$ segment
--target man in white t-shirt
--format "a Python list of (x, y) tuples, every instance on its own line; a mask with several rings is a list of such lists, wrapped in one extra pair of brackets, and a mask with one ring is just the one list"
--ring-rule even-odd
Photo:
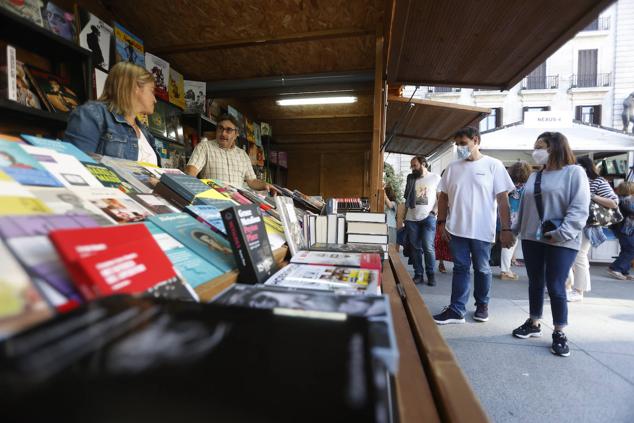
[(411, 161), (411, 173), (407, 178), (406, 186), (404, 195), (407, 212), (405, 218), (405, 225), (409, 242), (411, 246), (411, 258), (415, 273), (414, 282), (418, 284), (424, 282), (423, 269), (423, 254), (425, 261), (425, 271), (430, 286), (435, 285), (434, 269), (435, 265), (435, 255), (434, 242), (436, 230), (437, 197), (436, 192), (441, 176), (427, 171), (427, 160), (421, 156), (416, 156)]
[(500, 240), (502, 247), (509, 248), (515, 241), (510, 228), (510, 217), (508, 195), (515, 187), (503, 164), (498, 160), (484, 155), (479, 151), (480, 135), (476, 128), (468, 127), (460, 130), (454, 136), (454, 141), (457, 147), (458, 159), (447, 167), (439, 185), (438, 228), (449, 243), (454, 262), (452, 285), (451, 304), (433, 318), (439, 324), (464, 323), (470, 286), (470, 267), (473, 262), (474, 274), (474, 294), (476, 305), (476, 310), (473, 316), (474, 320), (484, 322), (488, 320), (488, 310), (489, 294), (492, 278), (489, 262), (492, 244), (495, 242), (497, 217), (496, 208), (500, 215), (501, 227)]

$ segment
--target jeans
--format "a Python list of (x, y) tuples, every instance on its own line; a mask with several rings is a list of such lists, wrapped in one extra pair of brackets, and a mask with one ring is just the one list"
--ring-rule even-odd
[(529, 301), (530, 317), (535, 320), (542, 319), (545, 285), (548, 289), (554, 325), (559, 326), (566, 326), (568, 312), (565, 285), (570, 270), (578, 252), (572, 249), (545, 244), (540, 242), (524, 240), (522, 244), (526, 269), (529, 279)]
[(454, 265), (453, 270), (451, 301), (450, 308), (462, 316), (466, 315), (466, 303), (469, 297), (470, 271), (472, 260), (474, 271), (474, 297), (477, 305), (489, 303), (489, 293), (492, 281), (492, 274), (489, 263), (491, 248), (491, 243), (474, 239), (463, 238), (452, 235), (450, 242), (450, 248), (453, 258)]
[(628, 275), (631, 267), (631, 262), (634, 258), (634, 235), (629, 236), (619, 231), (616, 234), (619, 240), (621, 250), (619, 255), (615, 261), (610, 265), (610, 269), (617, 271), (625, 275)]
[(419, 221), (405, 221), (407, 233), (412, 249), (411, 258), (415, 273), (414, 277), (423, 277), (423, 254), (425, 261), (425, 271), (428, 277), (433, 277), (435, 264), (435, 256), (434, 241), (436, 229), (436, 216), (431, 214), (426, 219)]

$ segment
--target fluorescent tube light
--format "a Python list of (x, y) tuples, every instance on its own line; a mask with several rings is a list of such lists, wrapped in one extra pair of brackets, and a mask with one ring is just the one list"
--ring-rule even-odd
[(358, 97), (350, 96), (338, 96), (336, 97), (324, 97), (302, 98), (292, 98), (277, 100), (277, 104), (281, 106), (310, 105), (337, 104), (355, 103)]

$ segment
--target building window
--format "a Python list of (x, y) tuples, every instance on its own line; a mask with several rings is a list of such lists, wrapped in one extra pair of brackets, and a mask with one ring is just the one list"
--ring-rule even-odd
[(526, 112), (541, 111), (550, 111), (550, 106), (539, 106), (537, 107), (523, 107), (523, 113), (522, 118), (524, 121), (524, 117), (526, 113)]
[(601, 105), (590, 105), (588, 106), (576, 106), (575, 111), (575, 119), (584, 123), (588, 124), (601, 125)]
[(486, 131), (502, 126), (502, 108), (492, 108), (490, 114), (480, 121), (480, 131), (482, 132)]

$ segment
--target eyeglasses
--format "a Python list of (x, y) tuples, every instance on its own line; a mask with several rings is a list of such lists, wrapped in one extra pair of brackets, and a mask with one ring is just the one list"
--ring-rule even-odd
[(221, 126), (217, 126), (217, 132), (221, 134), (224, 132), (227, 132), (228, 134), (232, 134), (236, 132), (237, 132), (237, 128), (225, 127)]

